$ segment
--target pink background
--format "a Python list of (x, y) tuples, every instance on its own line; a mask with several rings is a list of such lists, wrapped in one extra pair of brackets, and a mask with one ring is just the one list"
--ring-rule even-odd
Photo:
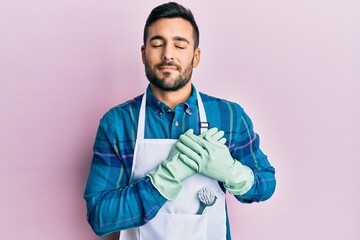
[[(360, 160), (360, 106), (360, 2), (356, 0), (312, 0), (292, 1), (286, 0), (264, 1), (208, 1), (180, 1), (193, 10), (200, 28), (201, 36), (202, 62), (193, 75), (193, 81), (201, 91), (240, 103), (251, 117), (262, 140), (262, 148), (276, 168), (278, 183), (276, 192), (272, 199), (261, 204), (243, 205), (229, 197), (229, 207), (232, 224), (233, 239), (261, 240), (266, 239), (282, 240), (327, 239), (360, 239)], [(46, 239), (59, 240), (100, 239), (93, 234), (85, 219), (85, 202), (82, 197), (92, 155), (92, 147), (99, 120), (109, 108), (143, 92), (147, 84), (140, 56), (143, 25), (150, 10), (164, 1), (66, 0), (59, 1), (39, 0), (0, 0), (0, 9), (0, 239)], [(113, 235), (104, 239), (116, 239)]]

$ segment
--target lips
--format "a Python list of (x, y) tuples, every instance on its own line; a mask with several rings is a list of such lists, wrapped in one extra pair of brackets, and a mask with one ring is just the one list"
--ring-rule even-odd
[(174, 66), (165, 66), (163, 67), (159, 67), (160, 70), (170, 71), (174, 71), (178, 69)]
[(181, 68), (174, 63), (173, 62), (169, 62), (167, 63), (163, 62), (163, 63), (157, 65), (156, 67), (161, 71), (180, 71)]

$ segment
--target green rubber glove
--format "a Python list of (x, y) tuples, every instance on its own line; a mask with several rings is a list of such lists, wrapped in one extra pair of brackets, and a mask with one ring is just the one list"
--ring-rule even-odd
[(212, 128), (199, 135), (199, 136), (203, 138), (208, 137), (214, 138), (213, 139), (221, 144), (225, 144), (226, 142), (226, 138), (223, 138), (224, 134), (224, 131), (220, 131), (219, 131), (216, 127)]
[(178, 158), (194, 170), (206, 176), (224, 183), (224, 186), (233, 194), (243, 195), (252, 187), (254, 180), (253, 171), (248, 167), (233, 159), (228, 149), (224, 143), (214, 140), (211, 135), (197, 136), (192, 133), (188, 132), (186, 134), (182, 135), (176, 145), (177, 149), (181, 152)]
[[(146, 174), (150, 179), (155, 188), (167, 199), (171, 201), (174, 201), (178, 195), (181, 189), (181, 182), (197, 173), (193, 168), (191, 168), (182, 161), (179, 160), (180, 153), (174, 145), (167, 159), (164, 161), (157, 167)], [(212, 137), (214, 141), (218, 140), (224, 142), (223, 133), (219, 133), (217, 129), (211, 129), (203, 133), (204, 136)], [(190, 129), (181, 136), (185, 136), (185, 134), (193, 134), (193, 130)]]

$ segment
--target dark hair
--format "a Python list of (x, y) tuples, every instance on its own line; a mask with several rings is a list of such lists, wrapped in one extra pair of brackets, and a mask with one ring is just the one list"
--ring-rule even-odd
[(146, 41), (148, 36), (148, 30), (149, 26), (158, 20), (164, 18), (177, 18), (177, 17), (181, 18), (190, 22), (193, 28), (194, 34), (194, 41), (195, 49), (198, 48), (199, 44), (199, 30), (193, 15), (191, 11), (190, 10), (175, 2), (170, 2), (158, 6), (152, 10), (150, 14), (147, 19), (144, 29), (144, 33), (143, 37), (144, 45), (146, 45)]

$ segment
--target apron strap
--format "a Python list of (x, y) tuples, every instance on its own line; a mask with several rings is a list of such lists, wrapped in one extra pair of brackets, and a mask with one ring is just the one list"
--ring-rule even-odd
[(140, 109), (138, 122), (137, 135), (137, 139), (144, 139), (145, 125), (145, 117), (146, 103), (147, 95), (145, 90), (145, 93), (143, 95)]
[(205, 110), (202, 100), (198, 91), (196, 91), (197, 93), (197, 100), (199, 112), (200, 118), (200, 133), (202, 133), (206, 131), (209, 127), (209, 123), (207, 121)]

